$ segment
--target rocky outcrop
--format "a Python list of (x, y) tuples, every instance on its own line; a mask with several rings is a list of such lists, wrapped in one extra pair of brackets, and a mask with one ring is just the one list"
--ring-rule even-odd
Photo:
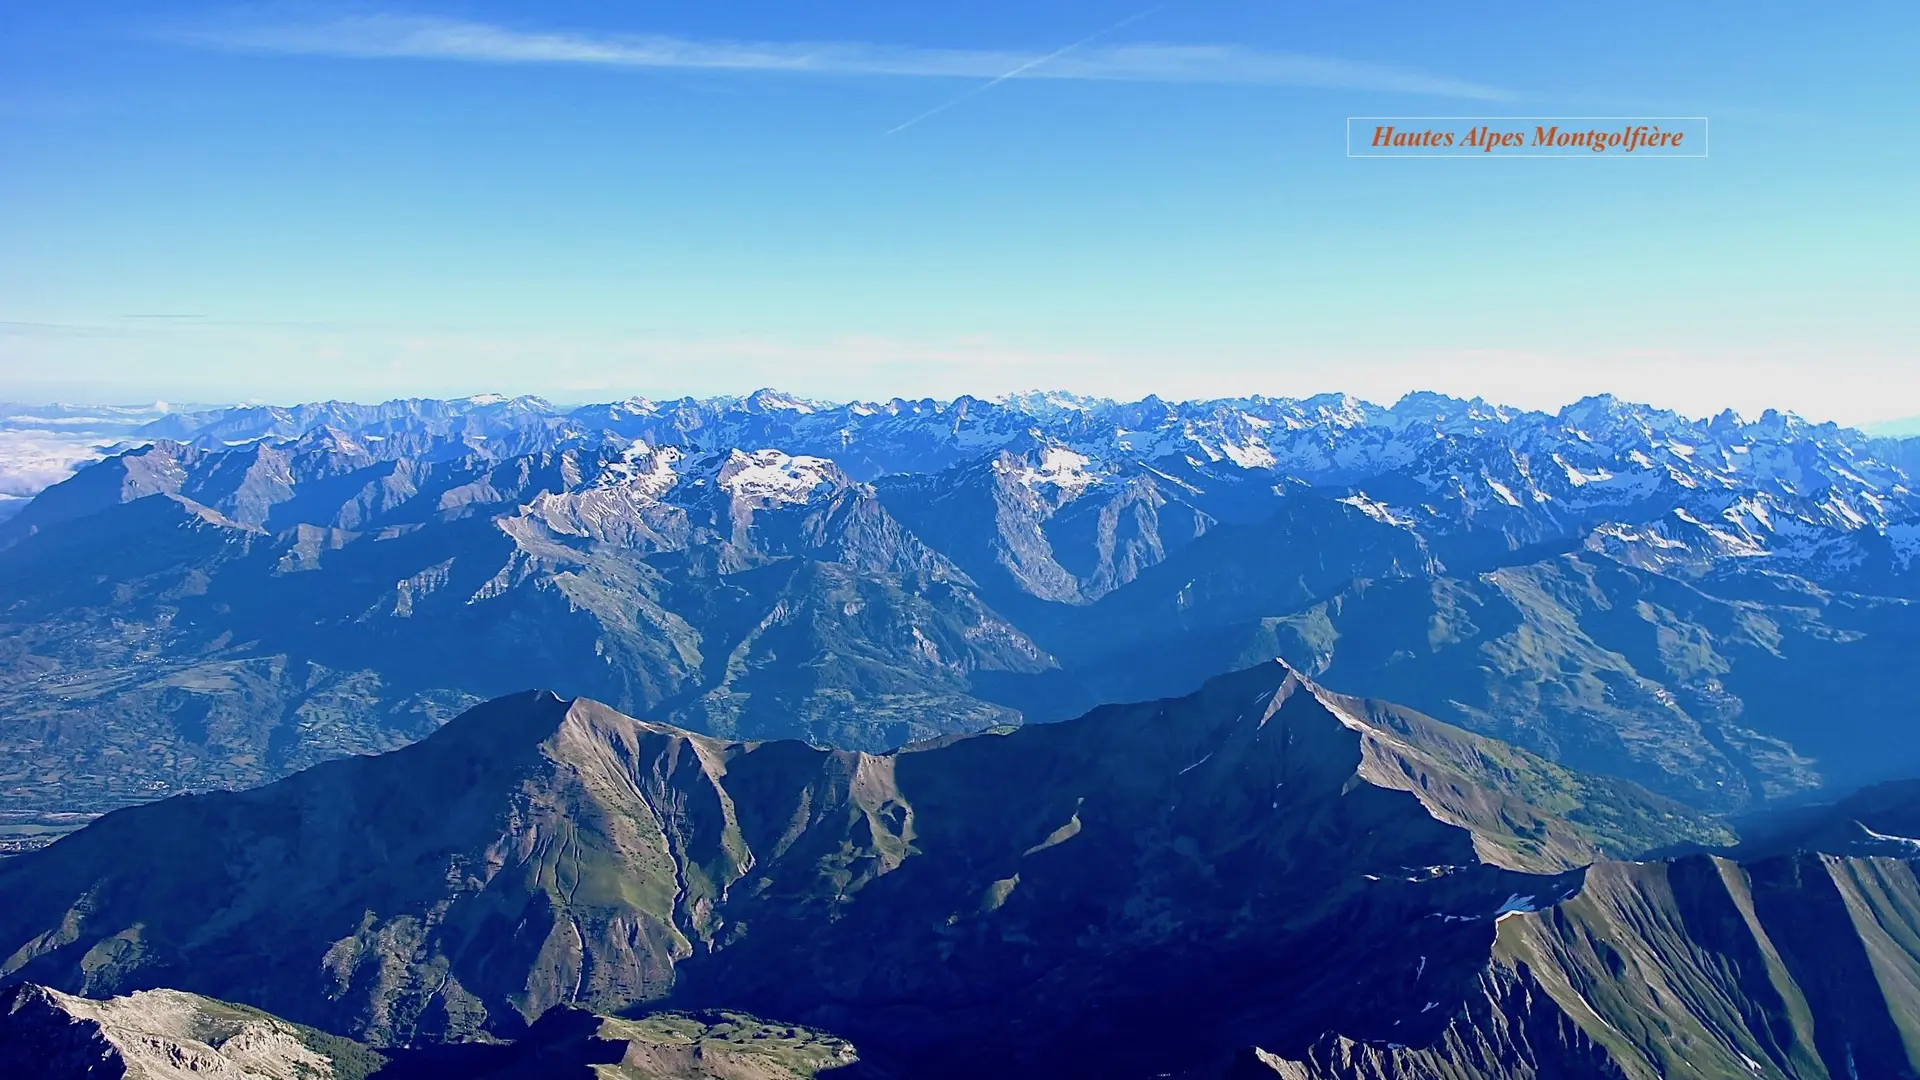
[(358, 1044), (251, 1009), (172, 989), (147, 990), (105, 1000), (77, 997), (28, 983), (0, 989), (0, 1075), (62, 1080), (362, 1080), (386, 1062), (384, 1057)]

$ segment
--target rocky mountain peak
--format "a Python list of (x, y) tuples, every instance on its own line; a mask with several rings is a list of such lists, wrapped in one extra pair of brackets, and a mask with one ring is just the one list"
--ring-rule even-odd
[(761, 413), (783, 411), (805, 414), (816, 411), (814, 405), (797, 397), (768, 388), (763, 388), (755, 391), (742, 400), (742, 407), (748, 411)]
[(709, 471), (715, 487), (736, 499), (760, 505), (803, 504), (809, 502), (817, 489), (845, 484), (844, 474), (828, 459), (809, 455), (793, 455), (774, 449), (746, 451), (735, 447), (716, 461), (702, 465), (702, 471)]

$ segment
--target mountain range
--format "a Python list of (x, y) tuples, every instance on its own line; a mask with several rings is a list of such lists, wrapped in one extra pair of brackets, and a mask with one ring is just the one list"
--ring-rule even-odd
[(1709, 812), (1735, 812), (1920, 772), (1903, 677), (1920, 633), (1920, 508), (1909, 478), (1914, 444), (1777, 414), (1697, 420), (1600, 396), (1545, 414), (1420, 393), (1385, 409), (1348, 397), (1121, 403), (1061, 394), (833, 404), (762, 391), (745, 397), (565, 407), (508, 396), (172, 411), (129, 430), (127, 448), (40, 492), (0, 529), (0, 810), (87, 814), (168, 794), (256, 784), (335, 757), (402, 747), (479, 701), (541, 685), (725, 739), (782, 739), (871, 752), (943, 734), (1073, 717), (1101, 703), (1177, 694), (1218, 673), (1278, 654), (1338, 691), (1384, 697), (1571, 767), (1627, 778)]
[(457, 1052), (627, 1063), (634, 1077), (809, 1074), (687, 1072), (688, 1056), (661, 1061), (662, 1024), (722, 1055), (775, 1034), (829, 1076), (1127, 1076), (1340, 1078), (1815, 1077), (1920, 1075), (1920, 846), (1920, 787), (1893, 784), (1782, 821), (1739, 842), (1715, 819), (1625, 781), (1583, 773), (1392, 704), (1337, 694), (1271, 660), (1172, 699), (1102, 707), (1070, 721), (945, 737), (877, 755), (790, 742), (731, 742), (632, 718), (594, 702), (526, 692), (481, 704), (406, 749), (325, 763), (251, 791), (186, 795), (116, 811), (46, 848), (0, 862), (0, 979), (12, 984), (0, 1046), (46, 1028), (48, 1013), (92, 1018), (108, 1043), (170, 1001), (165, 1038), (227, 1051), (234, 1022), (264, 1027), (286, 1054), (394, 1056)]
[(741, 398), (560, 407), (525, 397), (70, 414), (80, 427), (113, 420), (119, 440), (0, 519), (0, 843), (0, 996), (0, 1068), (61, 1077), (623, 1077), (633, 1080), (1101, 1076), (1313, 1080), (1823, 1080), (1920, 1077), (1920, 758), (1905, 678), (1920, 639), (1920, 504), (1910, 484), (1914, 445), (1777, 414), (1698, 420), (1602, 397), (1547, 415), (1422, 394), (1385, 409), (1345, 397), (1120, 403), (1059, 394), (832, 405), (765, 391)]

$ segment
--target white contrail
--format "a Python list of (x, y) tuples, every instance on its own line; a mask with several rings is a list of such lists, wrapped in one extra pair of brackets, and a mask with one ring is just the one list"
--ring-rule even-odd
[(1044, 55), (1031, 59), (924, 112), (884, 132), (882, 137), (890, 137), (988, 90), (1009, 79), (1013, 78), (1137, 22), (1160, 10), (1165, 4), (1160, 4), (1138, 12), (1112, 25)]

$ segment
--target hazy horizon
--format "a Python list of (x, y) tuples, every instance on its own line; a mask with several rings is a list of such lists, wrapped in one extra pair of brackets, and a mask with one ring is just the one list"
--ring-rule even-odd
[[(1149, 393), (1122, 397), (1086, 393), (1067, 387), (1037, 387), (986, 394), (917, 395), (895, 394), (861, 397), (837, 397), (801, 392), (787, 386), (768, 385), (706, 393), (617, 393), (610, 396), (574, 395), (566, 396), (492, 389), (450, 394), (402, 394), (362, 397), (335, 394), (296, 399), (170, 400), (161, 397), (148, 400), (33, 399), (0, 389), (0, 403), (28, 409), (95, 409), (166, 414), (248, 407), (292, 408), (333, 402), (373, 406), (391, 401), (536, 398), (559, 410), (634, 400), (662, 403), (689, 399), (701, 401), (744, 400), (758, 393), (771, 393), (814, 406), (883, 405), (895, 400), (914, 402), (932, 400), (946, 405), (963, 396), (1004, 404), (1018, 398), (1057, 396), (1089, 402), (1123, 405), (1155, 398), (1174, 405), (1259, 398), (1268, 400), (1305, 402), (1316, 398), (1347, 397), (1367, 405), (1391, 410), (1407, 397), (1431, 394), (1467, 402), (1479, 401), (1489, 408), (1554, 415), (1588, 398), (1611, 397), (1626, 404), (1670, 411), (1691, 420), (1705, 421), (1730, 410), (1745, 422), (1755, 420), (1767, 411), (1791, 415), (1812, 423), (1834, 423), (1879, 436), (1920, 435), (1920, 416), (1896, 417), (1877, 422), (1851, 423), (1828, 417), (1812, 416), (1791, 407), (1773, 406), (1751, 410), (1727, 407), (1695, 412), (1604, 390), (1541, 406), (1522, 405), (1477, 394), (1455, 394), (1423, 388), (1388, 397), (1374, 397), (1337, 389), (1301, 394), (1246, 393), (1184, 396)], [(48, 418), (26, 415), (0, 418), (22, 424)]]

